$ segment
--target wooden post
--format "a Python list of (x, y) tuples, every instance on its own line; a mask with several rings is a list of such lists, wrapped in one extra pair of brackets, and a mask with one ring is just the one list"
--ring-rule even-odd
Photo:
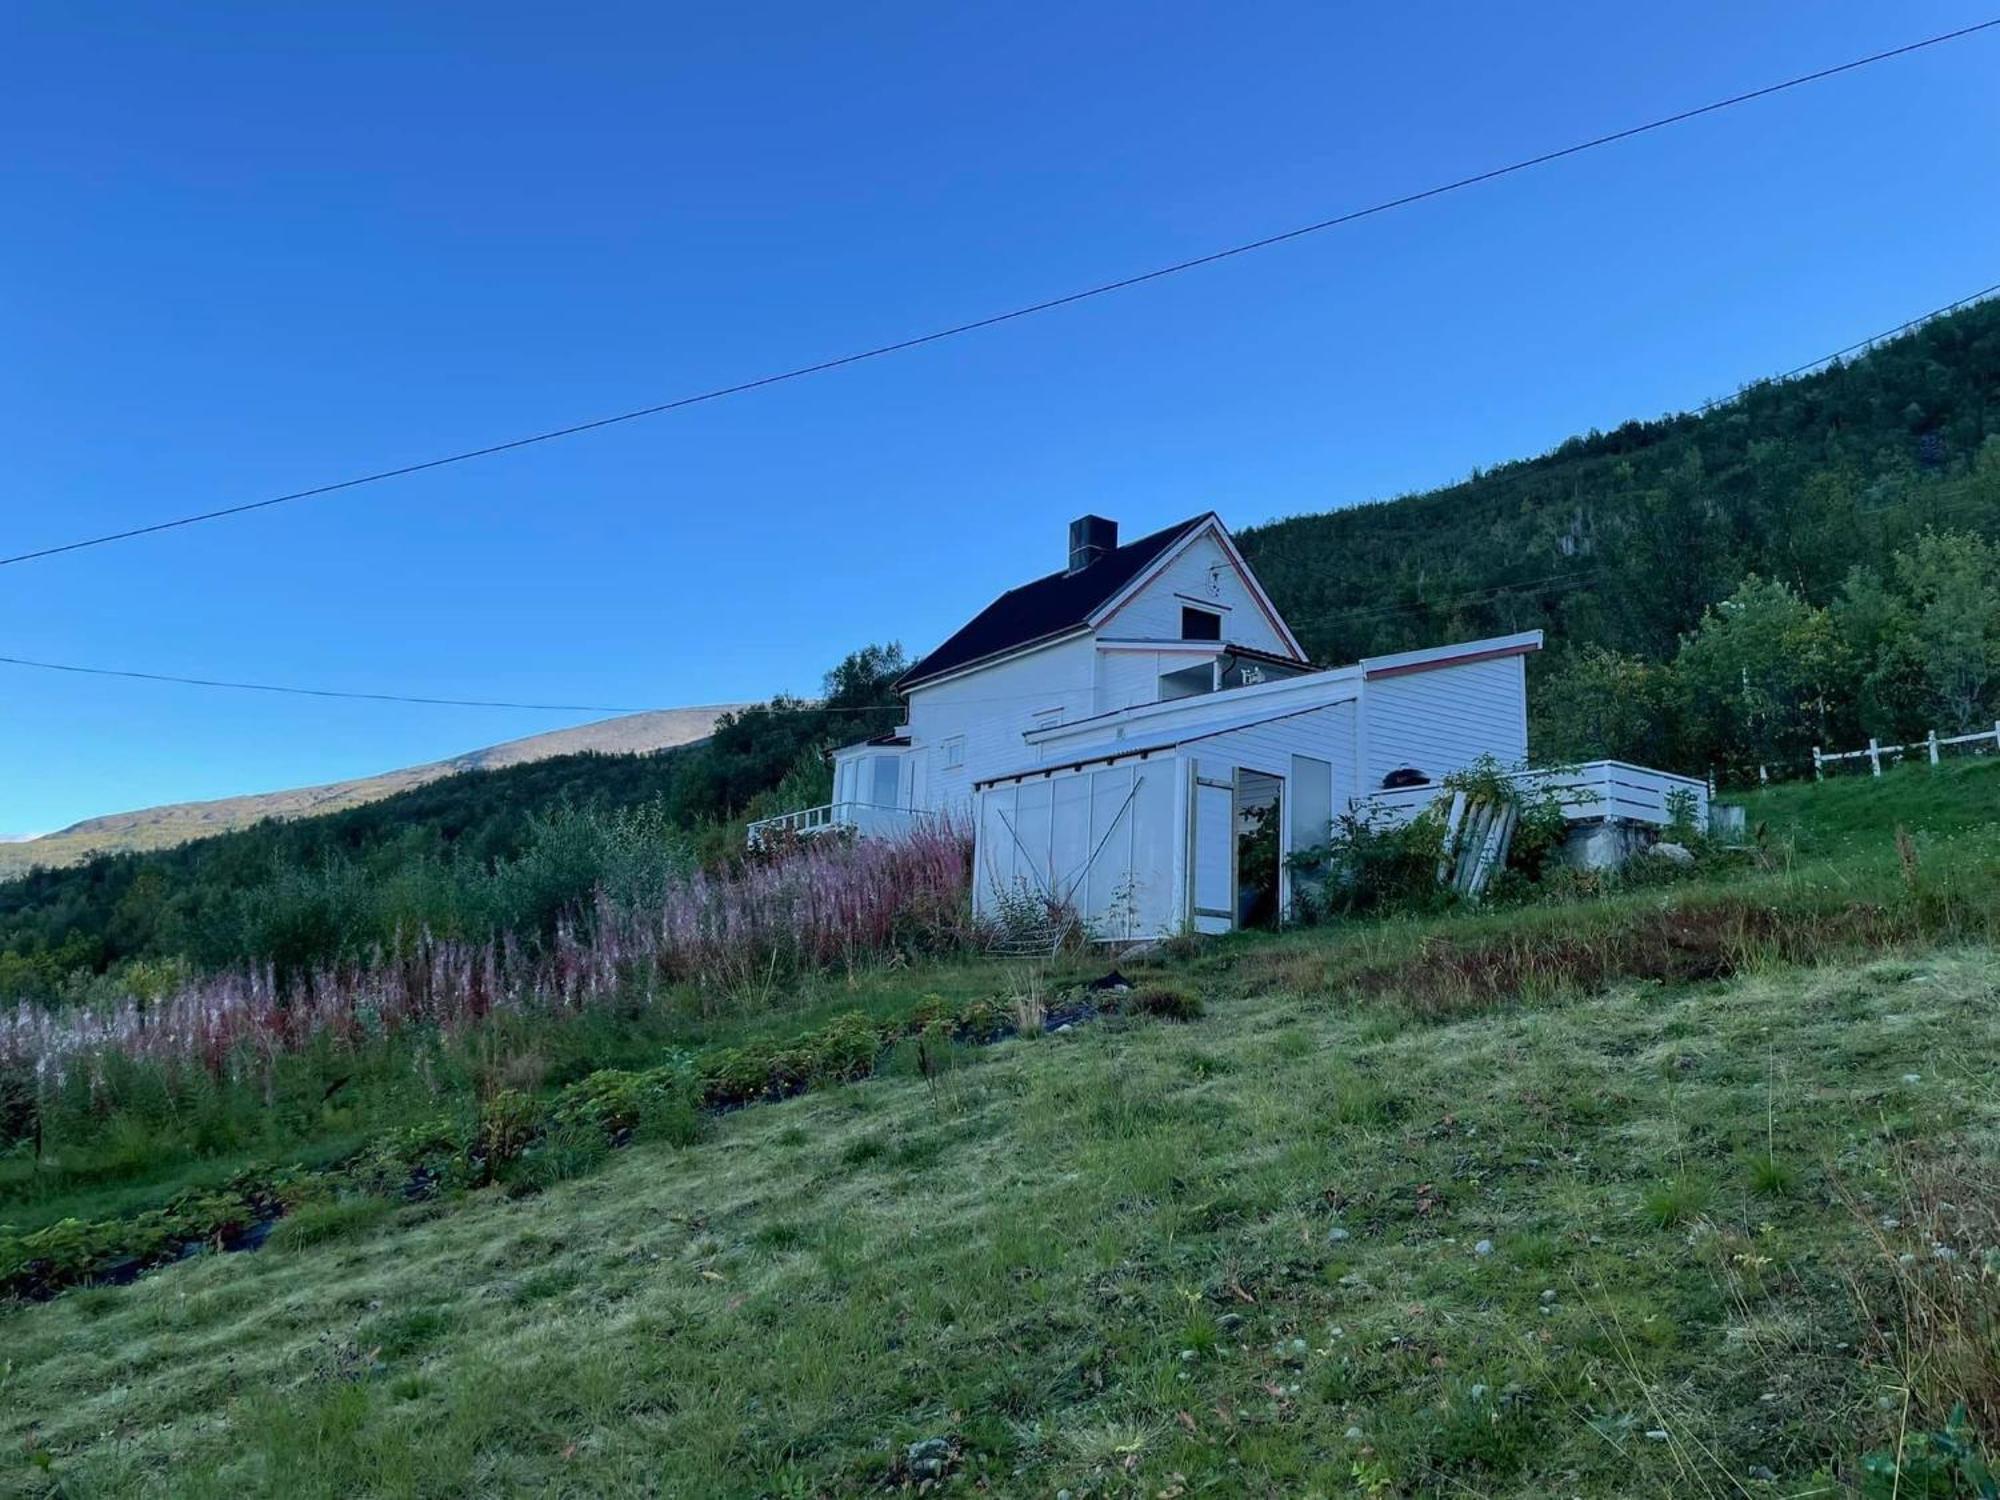
[[(1823, 780), (1823, 764), (1821, 748), (1816, 744), (1812, 750), (1812, 756), (1815, 776), (1815, 780)], [(2000, 730), (2000, 725), (1995, 727)]]
[(1872, 774), (1878, 778), (1882, 773), (1881, 758), (1877, 739), (1871, 736), (1868, 747), (1868, 757), (1870, 762)]
[(1934, 728), (1929, 731), (1927, 741), (1928, 759), (1930, 766), (1935, 767), (1939, 762), (1938, 734)]

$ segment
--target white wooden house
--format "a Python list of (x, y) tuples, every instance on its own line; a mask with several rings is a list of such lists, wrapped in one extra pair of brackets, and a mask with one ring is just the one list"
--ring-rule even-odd
[[(1216, 515), (1211, 513), (1121, 545), (1114, 522), (1090, 515), (1071, 523), (1066, 567), (999, 596), (901, 679), (906, 721), (894, 733), (835, 752), (834, 802), (753, 826), (753, 840), (775, 826), (892, 835), (927, 821), (950, 819), (975, 831), (975, 906), (989, 912), (1015, 893), (1070, 905), (1104, 937), (1153, 937), (1190, 927), (1218, 932), (1290, 907), (1286, 854), (1324, 842), (1334, 816), (1363, 804), (1391, 818), (1411, 815), (1432, 797), (1437, 780), (1485, 755), (1524, 767), (1528, 750), (1524, 659), (1543, 643), (1538, 631), (1380, 657), (1329, 670), (1313, 666)], [(1628, 767), (1657, 805), (1682, 779)], [(1571, 771), (1593, 785), (1596, 767)]]

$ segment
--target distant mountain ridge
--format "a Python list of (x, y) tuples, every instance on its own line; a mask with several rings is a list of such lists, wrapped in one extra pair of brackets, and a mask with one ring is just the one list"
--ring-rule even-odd
[(379, 800), (461, 772), (497, 769), (577, 753), (636, 754), (688, 745), (709, 736), (718, 718), (745, 706), (733, 704), (664, 709), (632, 714), (498, 743), (443, 760), (334, 783), (209, 800), (164, 805), (94, 817), (44, 835), (0, 835), (0, 879), (39, 866), (62, 868), (100, 853), (159, 849), (246, 827), (270, 818), (293, 819), (340, 811)]

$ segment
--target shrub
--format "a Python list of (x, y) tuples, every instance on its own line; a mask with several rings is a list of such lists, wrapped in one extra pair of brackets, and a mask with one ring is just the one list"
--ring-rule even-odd
[(277, 1249), (296, 1250), (361, 1234), (381, 1224), (395, 1211), (396, 1204), (391, 1200), (375, 1194), (344, 1197), (306, 1204), (284, 1217), (273, 1230), (268, 1243)]
[(1130, 1013), (1176, 1022), (1185, 1022), (1199, 1018), (1205, 1011), (1200, 998), (1179, 989), (1163, 986), (1144, 986), (1125, 998), (1122, 1008)]
[(740, 1105), (765, 1096), (770, 1087), (770, 1057), (759, 1050), (747, 1048), (724, 1048), (704, 1055), (698, 1066), (699, 1096), (707, 1106), (724, 1108)]
[(1400, 826), (1350, 811), (1336, 819), (1327, 845), (1294, 854), (1289, 862), (1296, 876), (1295, 916), (1309, 922), (1330, 915), (1355, 915), (1391, 909), (1417, 911), (1440, 909), (1449, 902), (1449, 892), (1438, 883), (1437, 868), (1443, 849), (1443, 817), (1431, 809)]
[(481, 1104), (478, 1141), (479, 1175), (487, 1181), (522, 1154), (538, 1135), (542, 1127), (543, 1111), (539, 1103), (512, 1089), (499, 1089)]
[(810, 1050), (813, 1054), (812, 1081), (816, 1083), (847, 1081), (865, 1077), (873, 1072), (883, 1043), (882, 1035), (873, 1021), (862, 1012), (853, 1012), (836, 1018), (820, 1030), (813, 1039)]
[(218, 1245), (278, 1208), (269, 1181), (252, 1188), (240, 1179), (220, 1191), (191, 1190), (177, 1195), (162, 1208), (124, 1219), (88, 1222), (70, 1218), (26, 1234), (0, 1225), (0, 1296), (37, 1296), (127, 1269), (135, 1270), (175, 1256), (188, 1244)]
[(572, 1121), (552, 1125), (536, 1143), (523, 1153), (510, 1177), (508, 1188), (535, 1191), (587, 1175), (601, 1164), (610, 1148), (606, 1135), (594, 1122)]
[(548, 1120), (554, 1127), (591, 1126), (607, 1139), (634, 1133), (644, 1121), (687, 1099), (690, 1085), (686, 1066), (677, 1063), (641, 1072), (607, 1069), (598, 1071), (563, 1089), (549, 1109)]
[(959, 1009), (952, 1030), (957, 1039), (975, 1043), (991, 1042), (1009, 1034), (1015, 1026), (1010, 1007), (995, 998), (981, 998), (968, 1003)]
[(1644, 1216), (1658, 1227), (1664, 1229), (1698, 1218), (1706, 1209), (1711, 1195), (1708, 1184), (1697, 1178), (1681, 1175), (1661, 1182), (1648, 1189), (1643, 1196)]

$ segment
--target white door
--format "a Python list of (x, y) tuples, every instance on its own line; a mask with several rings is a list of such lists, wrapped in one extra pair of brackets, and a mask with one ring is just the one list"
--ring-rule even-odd
[(1191, 849), (1192, 916), (1196, 930), (1206, 933), (1228, 932), (1234, 925), (1235, 891), (1235, 794), (1233, 781), (1205, 779), (1197, 774), (1193, 782)]

